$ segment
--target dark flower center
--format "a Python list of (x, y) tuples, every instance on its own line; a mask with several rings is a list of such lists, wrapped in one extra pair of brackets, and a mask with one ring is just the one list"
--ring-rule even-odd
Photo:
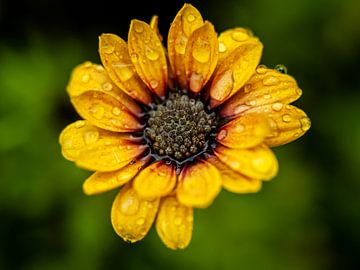
[(201, 101), (190, 98), (185, 94), (172, 93), (164, 103), (156, 106), (156, 108), (148, 112), (149, 117), (147, 121), (147, 126), (145, 130), (145, 135), (154, 153), (160, 157), (168, 157), (178, 162), (185, 160), (205, 151), (208, 145), (208, 140), (212, 131), (217, 125), (216, 114), (205, 111), (204, 105)]

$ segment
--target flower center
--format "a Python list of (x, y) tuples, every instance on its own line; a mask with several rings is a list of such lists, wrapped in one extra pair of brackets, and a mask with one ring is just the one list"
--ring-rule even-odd
[(161, 157), (168, 157), (174, 159), (179, 162), (197, 155), (205, 151), (208, 145), (208, 140), (212, 131), (217, 125), (217, 120), (214, 112), (211, 113), (205, 112), (204, 105), (201, 101), (190, 98), (185, 94), (180, 94), (172, 93), (169, 97), (163, 104), (158, 105), (155, 109), (148, 112), (149, 117), (145, 131), (145, 135), (154, 153)]

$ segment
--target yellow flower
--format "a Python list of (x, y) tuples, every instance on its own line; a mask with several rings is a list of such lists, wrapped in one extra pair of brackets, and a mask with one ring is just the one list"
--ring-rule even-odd
[(303, 111), (289, 104), (301, 96), (301, 91), (292, 77), (283, 73), (284, 68), (269, 69), (259, 64), (263, 47), (259, 39), (243, 28), (234, 28), (217, 35), (212, 24), (202, 19), (200, 12), (188, 3), (179, 11), (170, 27), (166, 51), (157, 28), (158, 18), (154, 16), (150, 24), (137, 20), (131, 22), (127, 43), (115, 34), (102, 34), (99, 39), (99, 53), (103, 65), (98, 65), (87, 62), (75, 68), (67, 88), (72, 103), (81, 117), (85, 119), (71, 124), (61, 132), (60, 141), (64, 157), (81, 167), (96, 172), (85, 181), (83, 190), (88, 196), (123, 186), (114, 201), (111, 213), (111, 219), (115, 232), (128, 242), (140, 241), (148, 232), (154, 221), (161, 240), (171, 249), (185, 248), (191, 240), (193, 221), (193, 208), (205, 208), (210, 205), (223, 187), (227, 190), (237, 193), (259, 192), (263, 180), (269, 180), (277, 174), (279, 164), (270, 148), (291, 142), (304, 134), (310, 127), (310, 120)]

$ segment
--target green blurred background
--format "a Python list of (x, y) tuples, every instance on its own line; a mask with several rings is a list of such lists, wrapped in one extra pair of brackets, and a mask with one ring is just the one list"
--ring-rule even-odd
[(112, 32), (126, 38), (130, 19), (135, 18), (149, 21), (154, 12), (160, 16), (160, 29), (165, 36), (170, 23), (183, 2), (170, 0), (165, 4), (158, 1), (128, 1), (127, 6), (109, 2), (89, 2), (32, 0), (22, 1), (0, 0), (0, 7), (0, 269), (254, 269), (354, 269), (360, 265), (360, 89), (359, 77), (360, 47), (360, 0), (300, 0), (296, 1), (268, 0), (192, 1), (205, 18), (214, 23), (218, 32), (234, 26), (248, 27), (261, 39), (265, 46), (262, 63), (272, 67), (279, 63), (287, 65), (289, 73), (296, 78), (304, 94), (296, 104), (307, 112), (312, 120), (312, 127), (306, 135), (297, 142), (275, 149), (280, 165), (279, 175), (270, 183), (265, 183), (261, 192), (249, 195), (235, 195), (223, 190), (212, 206), (205, 210), (196, 210), (192, 244), (184, 251), (171, 251), (164, 247), (153, 228), (142, 242), (132, 245), (124, 242), (113, 232), (109, 217), (110, 208), (116, 191), (93, 197), (84, 196), (80, 185), (90, 173), (77, 168), (61, 156), (57, 136), (65, 126), (78, 118), (69, 101), (65, 89), (72, 67), (86, 60), (99, 62), (97, 51), (97, 36), (104, 32)]

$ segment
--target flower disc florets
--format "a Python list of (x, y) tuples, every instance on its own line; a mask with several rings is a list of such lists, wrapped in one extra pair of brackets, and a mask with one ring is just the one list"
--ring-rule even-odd
[(206, 150), (211, 131), (215, 129), (217, 125), (216, 113), (206, 111), (202, 102), (189, 97), (185, 94), (172, 93), (169, 97), (163, 104), (159, 105), (148, 113), (149, 117), (145, 131), (145, 135), (149, 142), (155, 154), (162, 156), (167, 156), (179, 162), (196, 155)]

